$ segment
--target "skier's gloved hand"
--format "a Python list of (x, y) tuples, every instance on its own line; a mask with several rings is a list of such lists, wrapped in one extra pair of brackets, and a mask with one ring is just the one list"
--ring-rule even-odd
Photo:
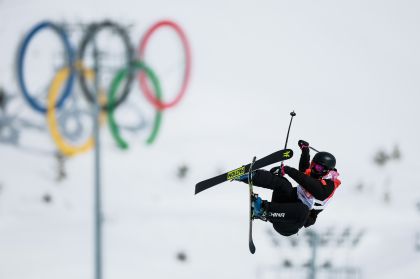
[(276, 167), (274, 167), (270, 169), (270, 173), (272, 173), (274, 175), (279, 175), (280, 172), (280, 168), (282, 167), (278, 166)]
[(238, 177), (233, 179), (232, 181), (238, 181), (246, 183), (248, 183), (248, 181), (250, 177), (251, 181), (255, 173), (253, 172), (251, 172), (250, 176), (249, 173), (246, 173)]
[(309, 148), (309, 143), (303, 140), (299, 140), (298, 143), (299, 148), (302, 150), (308, 148)]
[(277, 167), (273, 167), (270, 171), (272, 174), (277, 175), (284, 176), (285, 174), (284, 166), (285, 167), (282, 163), (281, 165)]

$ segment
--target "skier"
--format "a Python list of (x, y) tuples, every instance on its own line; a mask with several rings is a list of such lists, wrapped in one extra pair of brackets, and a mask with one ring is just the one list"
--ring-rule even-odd
[[(318, 152), (310, 163), (309, 143), (303, 140), (299, 140), (298, 145), (302, 151), (299, 164), (299, 170), (282, 164), (280, 167), (274, 167), (270, 171), (262, 170), (257, 170), (251, 173), (252, 185), (273, 190), (271, 202), (266, 201), (255, 195), (253, 198), (253, 218), (271, 222), (275, 230), (282, 235), (289, 236), (297, 233), (303, 227), (309, 227), (315, 223), (318, 215), (325, 207), (341, 183), (339, 179), (337, 178), (339, 174), (335, 168), (336, 160), (334, 156), (327, 152)], [(283, 176), (286, 174), (298, 183), (298, 187), (293, 187), (291, 183)], [(248, 173), (237, 179), (248, 184)]]

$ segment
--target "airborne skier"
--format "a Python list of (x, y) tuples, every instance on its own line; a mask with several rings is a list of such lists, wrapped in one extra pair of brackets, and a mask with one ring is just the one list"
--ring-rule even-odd
[[(301, 150), (301, 155), (298, 169), (284, 165), (283, 161), (290, 159), (293, 155), (293, 151), (287, 148), (287, 144), (292, 121), (296, 113), (292, 111), (284, 149), (275, 152), (258, 160), (254, 157), (251, 163), (223, 174), (204, 180), (196, 184), (195, 189), (196, 194), (226, 181), (240, 181), (249, 184), (250, 217), (249, 222), (249, 250), (253, 255), (256, 250), (252, 235), (253, 220), (258, 219), (271, 222), (278, 233), (285, 236), (296, 234), (303, 226), (308, 227), (315, 223), (318, 215), (325, 207), (334, 194), (336, 189), (340, 186), (341, 182), (338, 178), (339, 174), (335, 168), (336, 160), (332, 154), (327, 152), (319, 152), (302, 139), (297, 142)], [(262, 187), (273, 191), (271, 201), (262, 200), (258, 195), (253, 192), (253, 186)], [(273, 168), (269, 171), (260, 169), (264, 167), (281, 161), (281, 166)], [(284, 177), (286, 174), (298, 183), (297, 187), (293, 187), (291, 183)], [(310, 162), (309, 148), (317, 152)]]
[[(298, 144), (302, 152), (299, 164), (299, 170), (282, 164), (280, 167), (273, 168), (269, 171), (263, 170), (254, 170), (251, 175), (245, 174), (235, 180), (237, 180), (247, 183), (250, 176), (251, 177), (253, 185), (273, 190), (271, 202), (263, 200), (256, 195), (253, 199), (253, 218), (271, 222), (275, 230), (282, 235), (289, 236), (297, 233), (303, 226), (308, 227), (314, 224), (318, 215), (325, 207), (341, 183), (339, 179), (337, 178), (339, 174), (335, 168), (336, 160), (334, 156), (327, 152), (317, 152), (310, 163), (309, 143), (300, 139)], [(298, 187), (293, 187), (291, 183), (283, 176), (286, 174), (298, 183)]]

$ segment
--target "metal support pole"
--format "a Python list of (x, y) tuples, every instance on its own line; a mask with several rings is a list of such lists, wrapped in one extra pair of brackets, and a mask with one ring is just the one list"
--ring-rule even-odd
[(316, 277), (316, 257), (319, 240), (318, 239), (318, 235), (314, 230), (311, 234), (311, 243), (312, 251), (309, 274), (309, 279), (315, 279)]
[(94, 116), (93, 114), (94, 122), (94, 133), (95, 149), (94, 162), (95, 168), (94, 173), (95, 177), (94, 198), (94, 215), (95, 231), (94, 235), (95, 241), (95, 279), (102, 279), (102, 211), (101, 188), (101, 165), (100, 140), (99, 121), (101, 106), (100, 107), (99, 82), (99, 72), (100, 68), (99, 61), (99, 53), (96, 41), (94, 41), (94, 63), (95, 81), (94, 88), (96, 95), (94, 107)]

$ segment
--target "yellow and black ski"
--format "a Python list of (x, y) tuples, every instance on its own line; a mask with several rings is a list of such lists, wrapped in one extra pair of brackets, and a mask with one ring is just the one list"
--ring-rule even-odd
[[(251, 165), (252, 164), (248, 164), (243, 166), (223, 174), (214, 177), (200, 182), (196, 184), (195, 191), (195, 195), (207, 189), (224, 182), (233, 180), (239, 177), (244, 174), (249, 172)], [(285, 150), (280, 150), (273, 153), (269, 155), (255, 161), (253, 165), (253, 170), (259, 169), (275, 163), (276, 163), (292, 158), (294, 152), (290, 149), (283, 149)]]

